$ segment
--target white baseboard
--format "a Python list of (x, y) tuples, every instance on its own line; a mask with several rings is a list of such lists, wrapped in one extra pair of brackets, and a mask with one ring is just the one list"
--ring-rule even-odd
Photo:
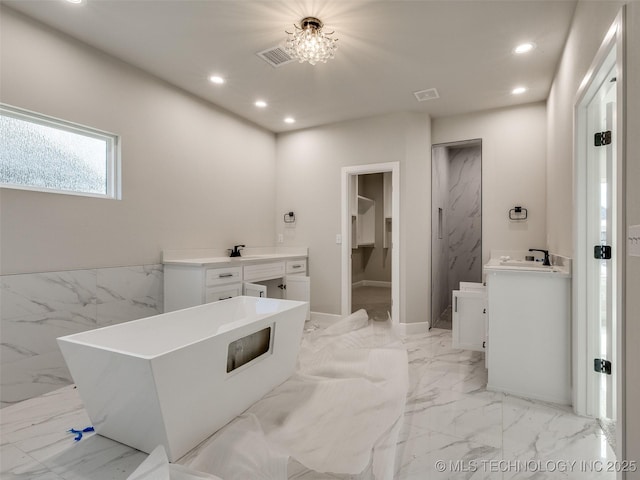
[(392, 283), (390, 282), (384, 281), (366, 280), (362, 280), (352, 284), (352, 288), (362, 287), (369, 286), (380, 287), (391, 288)]
[(398, 323), (395, 327), (398, 334), (402, 336), (417, 334), (427, 333), (429, 330), (429, 322), (416, 322), (414, 323)]
[(563, 396), (559, 397), (552, 396), (552, 397), (541, 395), (532, 394), (531, 392), (521, 392), (510, 389), (499, 387), (489, 384), (487, 384), (486, 389), (488, 391), (505, 393), (506, 394), (522, 398), (540, 401), (559, 405), (570, 406), (572, 405), (570, 395), (567, 397)]
[[(392, 326), (398, 335), (403, 336), (426, 333), (429, 331), (429, 322), (401, 323), (392, 323)], [(330, 323), (337, 321), (343, 318), (342, 315), (317, 312), (311, 312), (311, 320)]]

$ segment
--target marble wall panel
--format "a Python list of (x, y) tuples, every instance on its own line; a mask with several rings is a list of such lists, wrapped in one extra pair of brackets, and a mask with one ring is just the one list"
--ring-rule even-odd
[(56, 337), (76, 333), (97, 327), (96, 296), (96, 272), (92, 270), (11, 275), (0, 277), (1, 323), (0, 361), (3, 365), (7, 362), (16, 361), (57, 350)]
[(471, 282), (482, 282), (482, 252), (481, 248), (482, 236), (481, 174), (481, 146), (472, 146), (470, 147), (449, 149), (450, 168), (449, 179), (448, 239), (449, 247), (449, 290), (458, 290), (460, 281)]
[(56, 341), (58, 337), (162, 313), (163, 305), (163, 272), (162, 265), (137, 266), (0, 276), (0, 406), (4, 406), (54, 390), (72, 381)]
[(163, 309), (163, 272), (162, 265), (147, 265), (139, 266), (97, 269), (97, 316), (99, 326), (106, 326), (146, 317), (162, 313)]

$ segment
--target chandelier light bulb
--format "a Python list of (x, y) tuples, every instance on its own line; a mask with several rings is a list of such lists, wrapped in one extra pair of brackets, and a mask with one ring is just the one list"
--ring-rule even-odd
[(289, 36), (286, 41), (285, 50), (292, 58), (296, 58), (300, 63), (307, 62), (313, 65), (319, 62), (326, 63), (328, 59), (334, 59), (337, 39), (330, 36), (335, 32), (325, 33), (322, 31), (323, 25), (321, 21), (314, 17), (307, 17), (300, 21), (300, 25), (294, 25), (295, 28), (293, 32), (286, 32)]

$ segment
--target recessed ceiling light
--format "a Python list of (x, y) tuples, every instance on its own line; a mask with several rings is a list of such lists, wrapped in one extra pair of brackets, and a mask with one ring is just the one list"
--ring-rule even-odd
[(522, 54), (527, 53), (535, 49), (536, 47), (535, 43), (530, 42), (524, 43), (523, 43), (517, 46), (512, 51), (516, 54)]
[(69, 3), (75, 4), (79, 4), (83, 3), (84, 0), (65, 0)]
[(215, 84), (221, 84), (225, 83), (225, 79), (218, 75), (213, 75), (209, 77), (209, 79), (210, 81)]
[(513, 89), (511, 93), (515, 95), (517, 95), (525, 93), (528, 90), (526, 89), (528, 88), (520, 86), (522, 87), (517, 87)]
[(285, 119), (284, 117), (284, 122), (290, 124), (291, 124), (295, 123), (295, 119), (292, 117), (286, 117)]
[(255, 102), (255, 106), (260, 108), (264, 108), (267, 107), (267, 102), (263, 100), (258, 100)]

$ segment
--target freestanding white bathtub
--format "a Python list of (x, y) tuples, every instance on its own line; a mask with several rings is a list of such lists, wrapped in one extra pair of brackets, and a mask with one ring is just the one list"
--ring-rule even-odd
[(117, 325), (58, 338), (58, 343), (93, 424), (99, 434), (149, 453), (159, 444), (164, 445), (170, 461), (176, 460), (238, 415), (293, 373), (299, 348), (307, 307), (305, 302), (249, 297), (236, 297), (225, 300)]

